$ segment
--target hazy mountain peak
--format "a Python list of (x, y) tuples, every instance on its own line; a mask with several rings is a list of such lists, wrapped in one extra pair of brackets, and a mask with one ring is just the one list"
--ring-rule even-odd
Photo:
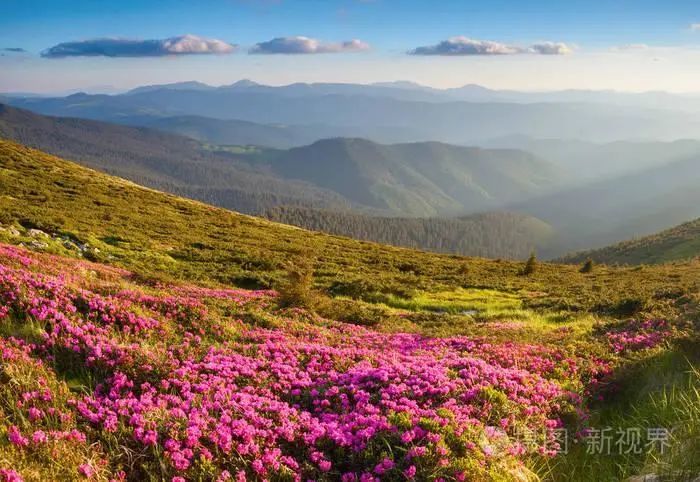
[(399, 81), (376, 82), (369, 85), (380, 87), (386, 87), (407, 89), (420, 90), (435, 90), (431, 87), (425, 86), (420, 84), (416, 82), (410, 81), (401, 80)]
[(223, 86), (223, 88), (241, 88), (258, 87), (263, 85), (249, 79), (241, 79), (227, 86)]
[(183, 81), (185, 82), (180, 82), (165, 84), (157, 84), (138, 87), (126, 92), (126, 95), (149, 92), (160, 90), (195, 90), (202, 91), (215, 89), (213, 87), (204, 83), (196, 81)]

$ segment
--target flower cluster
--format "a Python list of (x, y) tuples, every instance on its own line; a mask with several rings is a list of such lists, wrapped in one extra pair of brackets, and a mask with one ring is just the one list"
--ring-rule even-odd
[[(564, 416), (580, 409), (581, 397), (572, 391), (572, 379), (590, 378), (594, 365), (559, 348), (530, 344), (488, 342), (487, 338), (457, 337), (437, 339), (413, 334), (387, 334), (352, 325), (325, 320), (301, 310), (271, 311), (273, 292), (174, 286), (145, 287), (136, 285), (128, 272), (47, 256), (35, 263), (37, 255), (5, 248), (0, 253), (0, 324), (24, 334), (27, 342), (8, 340), (3, 345), (3, 363), (32, 359), (63, 376), (79, 368), (91, 382), (86, 395), (76, 395), (57, 412), (50, 390), (24, 391), (20, 396), (20, 410), (6, 427), (8, 440), (18, 450), (30, 450), (60, 440), (114, 448), (115, 442), (126, 448), (108, 453), (108, 464), (115, 473), (129, 465), (122, 457), (140, 461), (142, 473), (126, 474), (134, 479), (147, 473), (174, 480), (341, 480), (345, 481), (402, 480), (482, 480), (518, 471), (520, 457), (528, 450), (513, 436), (521, 429), (560, 428)], [(240, 321), (250, 304), (268, 309), (279, 321), (276, 329), (259, 328)], [(46, 417), (80, 425), (80, 429), (50, 431), (41, 426)], [(101, 473), (93, 463), (83, 462), (76, 469), (82, 477), (95, 478)], [(538, 449), (543, 455), (552, 454), (557, 445), (545, 443)], [(222, 339), (221, 326), (236, 326), (234, 333)], [(14, 467), (7, 467), (0, 476), (12, 481)], [(41, 328), (29, 337), (21, 328), (27, 325)], [(98, 282), (92, 277), (76, 273), (103, 272)]]
[(658, 346), (672, 335), (672, 326), (665, 320), (659, 320), (652, 319), (648, 320), (631, 320), (627, 322), (618, 329), (610, 332), (606, 334), (609, 343), (613, 351), (617, 353), (621, 353), (634, 352)]

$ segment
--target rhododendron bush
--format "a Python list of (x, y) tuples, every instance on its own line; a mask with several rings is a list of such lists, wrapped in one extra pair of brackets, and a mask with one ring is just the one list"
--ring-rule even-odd
[[(64, 453), (60, 477), (95, 479), (168, 480), (477, 480), (526, 474), (522, 461), (531, 452), (548, 457), (557, 451), (554, 430), (582, 416), (582, 398), (609, 368), (609, 363), (571, 348), (517, 343), (498, 343), (471, 337), (429, 338), (414, 334), (388, 334), (327, 320), (299, 309), (276, 310), (274, 292), (163, 285), (140, 286), (129, 272), (83, 261), (34, 254), (16, 247), (0, 246), (0, 312), (3, 396), (0, 415), (8, 456), (1, 460), (0, 480), (42, 479), (39, 469)], [(543, 433), (536, 448), (521, 444), (516, 434), (524, 429)], [(611, 338), (611, 343), (645, 344)]]

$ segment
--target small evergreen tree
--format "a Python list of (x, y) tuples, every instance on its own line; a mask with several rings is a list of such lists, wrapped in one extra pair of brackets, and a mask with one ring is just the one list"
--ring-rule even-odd
[(314, 259), (309, 252), (305, 252), (286, 263), (286, 275), (284, 280), (278, 287), (278, 303), (280, 307), (296, 307), (309, 309), (313, 309), (316, 303), (317, 298), (317, 294), (314, 289)]
[(592, 272), (594, 268), (594, 264), (593, 260), (589, 258), (589, 259), (586, 260), (584, 264), (580, 270), (581, 273), (590, 273)]
[(524, 275), (528, 275), (532, 274), (536, 271), (537, 265), (537, 260), (536, 256), (534, 252), (532, 252), (525, 265), (522, 274)]

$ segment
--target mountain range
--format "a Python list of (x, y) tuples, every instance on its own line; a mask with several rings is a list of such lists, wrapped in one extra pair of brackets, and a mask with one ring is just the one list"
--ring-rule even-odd
[[(89, 120), (43, 116), (7, 106), (0, 106), (0, 137), (24, 143), (141, 184), (251, 214), (266, 214), (279, 207), (333, 211), (368, 226), (374, 226), (378, 221), (368, 216), (394, 216), (390, 224), (392, 228), (380, 235), (371, 227), (369, 239), (444, 251), (452, 247), (456, 253), (512, 258), (524, 256), (547, 238), (546, 224), (525, 215), (499, 213), (465, 219), (447, 218), (410, 221), (396, 216), (432, 216), (484, 211), (504, 200), (522, 199), (546, 191), (558, 172), (555, 168), (523, 151), (470, 148), (434, 143), (398, 145), (381, 145), (362, 139), (330, 139), (292, 150), (211, 148), (194, 140), (150, 129), (124, 126)], [(423, 225), (425, 235), (408, 240), (404, 234), (409, 226)], [(305, 227), (320, 227), (317, 221), (307, 217)], [(336, 233), (351, 235), (357, 231), (336, 229)]]
[[(547, 93), (496, 91), (477, 86), (440, 90), (401, 81), (369, 85), (343, 84), (295, 84), (277, 87), (244, 81), (216, 88), (196, 82), (141, 87), (118, 95), (75, 94), (67, 97), (11, 97), (4, 101), (36, 112), (0, 105), (0, 135), (151, 187), (252, 214), (284, 213), (290, 223), (391, 243), (392, 236), (372, 227), (378, 218), (393, 228), (393, 243), (439, 250), (460, 245), (456, 252), (511, 257), (531, 249), (548, 258), (646, 236), (700, 216), (700, 142), (692, 139), (697, 131), (700, 112), (694, 96), (659, 93), (630, 94), (578, 91)], [(467, 215), (471, 232), (497, 232), (506, 237), (506, 250), (485, 251), (486, 240), (470, 251), (450, 237), (462, 229)], [(430, 232), (418, 242), (405, 237), (407, 226), (430, 226)], [(514, 215), (535, 221), (520, 225), (538, 226), (525, 237), (515, 228)], [(470, 216), (490, 212), (476, 221)], [(537, 235), (545, 225), (548, 236)], [(483, 227), (501, 215), (497, 224)], [(516, 250), (514, 239), (523, 239)], [(508, 235), (502, 226), (514, 228)]]
[[(459, 90), (463, 95), (432, 89), (408, 87), (404, 85), (312, 84), (295, 84), (279, 87), (265, 86), (245, 81), (217, 88), (190, 83), (140, 88), (120, 95), (91, 95), (80, 93), (65, 97), (7, 97), (4, 102), (44, 114), (88, 118), (129, 124), (151, 122), (150, 117), (197, 116), (229, 121), (236, 120), (264, 124), (295, 126), (323, 125), (335, 130), (334, 136), (365, 137), (373, 141), (387, 143), (425, 141), (438, 141), (456, 144), (474, 144), (505, 136), (522, 135), (533, 137), (573, 138), (601, 142), (625, 139), (668, 140), (693, 136), (700, 125), (700, 109), (694, 110), (689, 107), (698, 104), (694, 99), (681, 96), (674, 103), (634, 102), (626, 100), (638, 98), (627, 94), (598, 93), (580, 96), (524, 93), (510, 96), (470, 85)], [(627, 101), (603, 102), (607, 95)], [(322, 131), (316, 140), (327, 136)]]

